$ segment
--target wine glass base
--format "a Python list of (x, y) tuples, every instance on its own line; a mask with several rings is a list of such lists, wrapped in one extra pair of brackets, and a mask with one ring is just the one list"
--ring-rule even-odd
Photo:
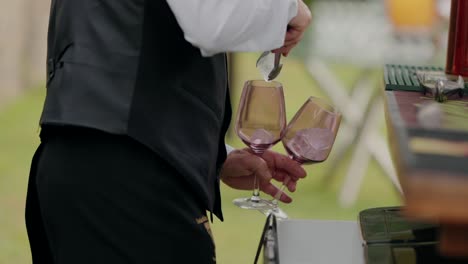
[(237, 206), (243, 209), (256, 210), (268, 210), (273, 208), (273, 204), (269, 201), (258, 197), (254, 200), (251, 198), (240, 198), (233, 200), (233, 203)]
[(289, 218), (288, 216), (281, 208), (277, 207), (275, 208), (273, 208), (261, 210), (260, 211), (267, 216), (271, 215), (269, 214), (274, 214), (277, 219), (280, 220), (285, 220)]

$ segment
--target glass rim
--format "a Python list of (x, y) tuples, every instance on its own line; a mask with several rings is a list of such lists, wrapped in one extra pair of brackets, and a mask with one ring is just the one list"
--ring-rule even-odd
[(264, 87), (277, 88), (281, 88), (282, 90), (283, 86), (282, 83), (281, 83), (277, 81), (268, 81), (257, 79), (259, 80), (249, 80), (245, 82), (245, 85), (255, 86)]
[[(303, 108), (309, 102), (313, 103), (313, 104), (317, 105), (324, 111), (331, 115), (341, 115), (341, 112), (334, 106), (325, 100), (321, 98), (313, 96), (310, 96), (303, 105)], [(324, 107), (323, 106), (323, 105), (327, 107), (326, 108)], [(328, 110), (331, 109), (333, 110)]]

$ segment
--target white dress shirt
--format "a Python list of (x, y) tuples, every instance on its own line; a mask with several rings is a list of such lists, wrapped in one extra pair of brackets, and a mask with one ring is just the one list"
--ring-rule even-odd
[(185, 39), (193, 45), (199, 48), (203, 56), (210, 56), (222, 52), (255, 52), (272, 50), (281, 47), (284, 43), (285, 34), (290, 20), (297, 15), (298, 4), (296, 0), (167, 0), (170, 7), (184, 33)]

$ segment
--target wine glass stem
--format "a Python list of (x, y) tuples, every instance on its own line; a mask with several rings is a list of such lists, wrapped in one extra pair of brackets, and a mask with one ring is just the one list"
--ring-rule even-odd
[[(291, 179), (288, 175), (283, 182), (283, 183), (276, 194), (275, 194), (274, 198), (272, 202), (275, 207), (279, 206), (278, 205), (278, 201), (283, 193), (288, 183), (289, 183)], [(293, 157), (295, 156), (290, 155), (289, 157), (295, 161), (302, 165), (304, 163), (298, 158)]]
[(260, 196), (259, 184), (258, 183), (257, 177), (255, 174), (254, 179), (254, 181), (253, 192), (251, 200), (255, 202), (260, 200), (259, 196)]
[[(253, 193), (251, 199), (251, 201), (256, 202), (260, 201), (260, 189), (258, 179), (257, 180), (257, 176), (255, 173), (254, 177), (253, 188)], [(264, 150), (261, 150), (253, 149), (254, 153), (259, 157), (261, 158), (261, 157), (264, 152)]]
[(276, 207), (278, 204), (278, 200), (279, 200), (287, 185), (291, 179), (288, 175), (287, 178), (284, 180), (282, 185), (274, 197), (274, 200), (272, 202)]

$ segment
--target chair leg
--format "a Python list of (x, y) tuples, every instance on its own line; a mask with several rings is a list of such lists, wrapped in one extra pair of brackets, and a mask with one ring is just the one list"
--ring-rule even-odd
[(361, 183), (368, 168), (368, 164), (372, 156), (367, 147), (367, 142), (370, 135), (377, 132), (381, 120), (382, 114), (381, 112), (383, 103), (382, 98), (377, 98), (371, 106), (367, 120), (363, 127), (358, 140), (357, 145), (345, 178), (345, 182), (342, 187), (340, 195), (340, 202), (343, 206), (348, 207), (352, 205), (356, 200), (360, 189)]
[[(340, 135), (337, 139), (337, 141), (334, 145), (331, 155), (327, 163), (332, 164), (337, 164), (341, 163), (346, 156), (352, 149), (353, 144), (356, 140), (357, 136), (356, 129), (350, 126), (345, 123), (340, 126)], [(328, 185), (334, 180), (338, 170), (339, 166), (327, 166), (324, 173), (324, 177), (322, 179), (322, 183)]]
[(361, 184), (368, 167), (369, 162), (371, 157), (369, 152), (368, 152), (364, 141), (361, 141), (355, 149), (354, 154), (347, 172), (345, 177), (345, 181), (342, 187), (340, 194), (339, 200), (341, 205), (345, 207), (351, 206), (355, 201), (359, 192)]
[(392, 160), (391, 160), (388, 146), (385, 140), (378, 135), (378, 134), (374, 132), (366, 139), (367, 145), (368, 150), (389, 178), (396, 190), (401, 194), (404, 194), (402, 189), (395, 169)]

